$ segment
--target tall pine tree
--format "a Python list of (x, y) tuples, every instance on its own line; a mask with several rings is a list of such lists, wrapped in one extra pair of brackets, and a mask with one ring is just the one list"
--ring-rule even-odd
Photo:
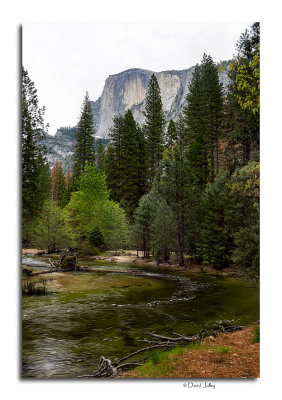
[[(218, 71), (216, 66), (211, 57), (204, 54), (202, 62), (200, 66), (196, 65), (192, 80), (189, 86), (189, 92), (187, 96), (187, 104), (183, 110), (184, 120), (186, 125), (187, 135), (187, 144), (196, 143), (195, 149), (197, 153), (200, 147), (199, 157), (210, 167), (206, 169), (207, 175), (202, 178), (206, 181), (213, 181), (219, 169), (219, 143), (221, 135), (221, 129), (223, 114), (223, 93), (222, 86), (219, 82)], [(194, 162), (197, 154), (193, 154)]]
[(144, 154), (143, 150), (144, 144), (142, 135), (142, 131), (137, 125), (130, 110), (128, 110), (124, 117), (120, 146), (120, 178), (122, 193), (121, 200), (121, 204), (126, 211), (127, 215), (131, 218), (133, 217), (133, 213), (137, 206), (143, 190), (143, 171), (144, 165), (142, 165), (142, 158)]
[(96, 153), (96, 166), (102, 171), (106, 170), (105, 169), (105, 147), (102, 140), (103, 139), (99, 139), (98, 141)]
[(37, 95), (37, 91), (34, 84), (29, 77), (27, 72), (23, 67), (22, 72), (22, 207), (23, 229), (23, 243), (30, 246), (31, 230), (31, 226), (41, 211), (44, 200), (48, 197), (49, 191), (49, 168), (45, 156), (45, 147), (41, 144), (45, 137), (46, 128), (43, 120), (45, 108), (39, 108), (39, 104)]
[(92, 109), (91, 104), (88, 93), (87, 91), (86, 93), (82, 107), (80, 120), (77, 126), (76, 139), (74, 159), (73, 172), (73, 178), (77, 181), (83, 171), (84, 171), (86, 164), (93, 165), (95, 161), (95, 133), (93, 117)]
[(146, 97), (146, 102), (144, 116), (145, 114), (145, 122), (144, 127), (147, 143), (147, 151), (146, 151), (148, 171), (148, 176), (149, 184), (152, 185), (156, 174), (157, 169), (161, 161), (165, 143), (164, 137), (165, 117), (163, 112), (161, 94), (159, 85), (156, 76), (153, 74), (150, 80)]

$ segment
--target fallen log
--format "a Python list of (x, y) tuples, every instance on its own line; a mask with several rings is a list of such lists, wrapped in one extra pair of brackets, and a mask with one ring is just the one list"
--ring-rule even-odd
[(159, 349), (167, 350), (180, 345), (184, 346), (193, 343), (199, 343), (206, 337), (211, 335), (215, 336), (221, 332), (229, 333), (244, 329), (247, 326), (239, 326), (231, 325), (233, 326), (226, 327), (222, 326), (209, 332), (203, 329), (198, 334), (190, 336), (183, 334), (182, 335), (174, 332), (175, 337), (170, 337), (149, 332), (144, 334), (155, 338), (151, 341), (147, 339), (140, 340), (150, 344), (149, 346), (140, 349), (122, 358), (115, 363), (114, 363), (109, 359), (101, 356), (97, 369), (87, 375), (78, 376), (80, 378), (105, 378), (109, 377), (113, 378), (118, 375), (119, 371), (130, 367), (143, 365), (143, 363), (149, 356), (142, 360), (124, 363), (122, 363), (141, 353), (146, 353), (158, 348)]

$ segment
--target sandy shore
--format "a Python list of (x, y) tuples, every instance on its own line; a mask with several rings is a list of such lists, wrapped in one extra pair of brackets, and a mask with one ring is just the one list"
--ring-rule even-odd
[[(154, 267), (159, 267), (170, 270), (170, 269), (182, 271), (202, 273), (206, 273), (210, 274), (238, 278), (242, 278), (243, 274), (237, 269), (233, 267), (229, 267), (222, 270), (216, 270), (213, 266), (206, 264), (200, 264), (186, 257), (186, 267), (180, 267), (177, 261), (175, 255), (168, 263), (159, 263), (153, 258), (145, 258), (141, 257), (141, 252), (139, 252), (139, 256), (138, 258), (136, 250), (128, 250), (123, 254), (116, 254), (112, 252), (107, 252), (102, 255), (94, 256), (80, 256), (81, 261), (82, 260), (111, 262), (119, 264), (133, 264), (141, 266), (145, 264)], [(22, 255), (43, 255), (48, 254), (47, 249), (36, 249), (22, 249)], [(48, 256), (58, 257), (58, 254), (52, 254)]]

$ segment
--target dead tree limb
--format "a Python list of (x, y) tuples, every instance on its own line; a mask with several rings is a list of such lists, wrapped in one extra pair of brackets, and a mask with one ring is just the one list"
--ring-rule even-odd
[(114, 363), (109, 359), (102, 356), (97, 369), (88, 375), (79, 376), (79, 378), (98, 378), (115, 377), (122, 370), (131, 367), (143, 365), (143, 363), (148, 357), (138, 361), (128, 362), (124, 363), (124, 362), (141, 353), (149, 352), (155, 349), (161, 349), (165, 350), (170, 349), (179, 345), (185, 346), (194, 342), (199, 343), (206, 337), (210, 335), (216, 335), (221, 332), (228, 333), (240, 330), (246, 327), (240, 326), (236, 326), (225, 327), (222, 326), (209, 332), (203, 329), (198, 334), (191, 336), (183, 335), (173, 332), (176, 337), (170, 337), (149, 332), (144, 334), (155, 338), (152, 340), (147, 339), (139, 340), (149, 344), (149, 346), (140, 349), (122, 358), (115, 363)]

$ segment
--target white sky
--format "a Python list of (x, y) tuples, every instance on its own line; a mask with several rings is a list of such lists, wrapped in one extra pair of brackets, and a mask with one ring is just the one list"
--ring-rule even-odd
[(115, 74), (130, 68), (140, 68), (152, 70), (156, 72), (173, 69), (186, 69), (200, 62), (204, 52), (211, 55), (215, 61), (231, 59), (235, 51), (236, 43), (243, 31), (252, 24), (252, 22), (211, 22), (203, 23), (191, 22), (123, 23), (119, 22), (113, 23), (23, 23), (23, 64), (37, 88), (40, 105), (46, 106), (45, 122), (50, 124), (49, 133), (53, 135), (60, 126), (75, 125), (78, 121), (80, 114), (80, 108), (86, 91), (88, 91), (91, 99), (95, 101), (101, 95), (105, 80), (111, 74)]

